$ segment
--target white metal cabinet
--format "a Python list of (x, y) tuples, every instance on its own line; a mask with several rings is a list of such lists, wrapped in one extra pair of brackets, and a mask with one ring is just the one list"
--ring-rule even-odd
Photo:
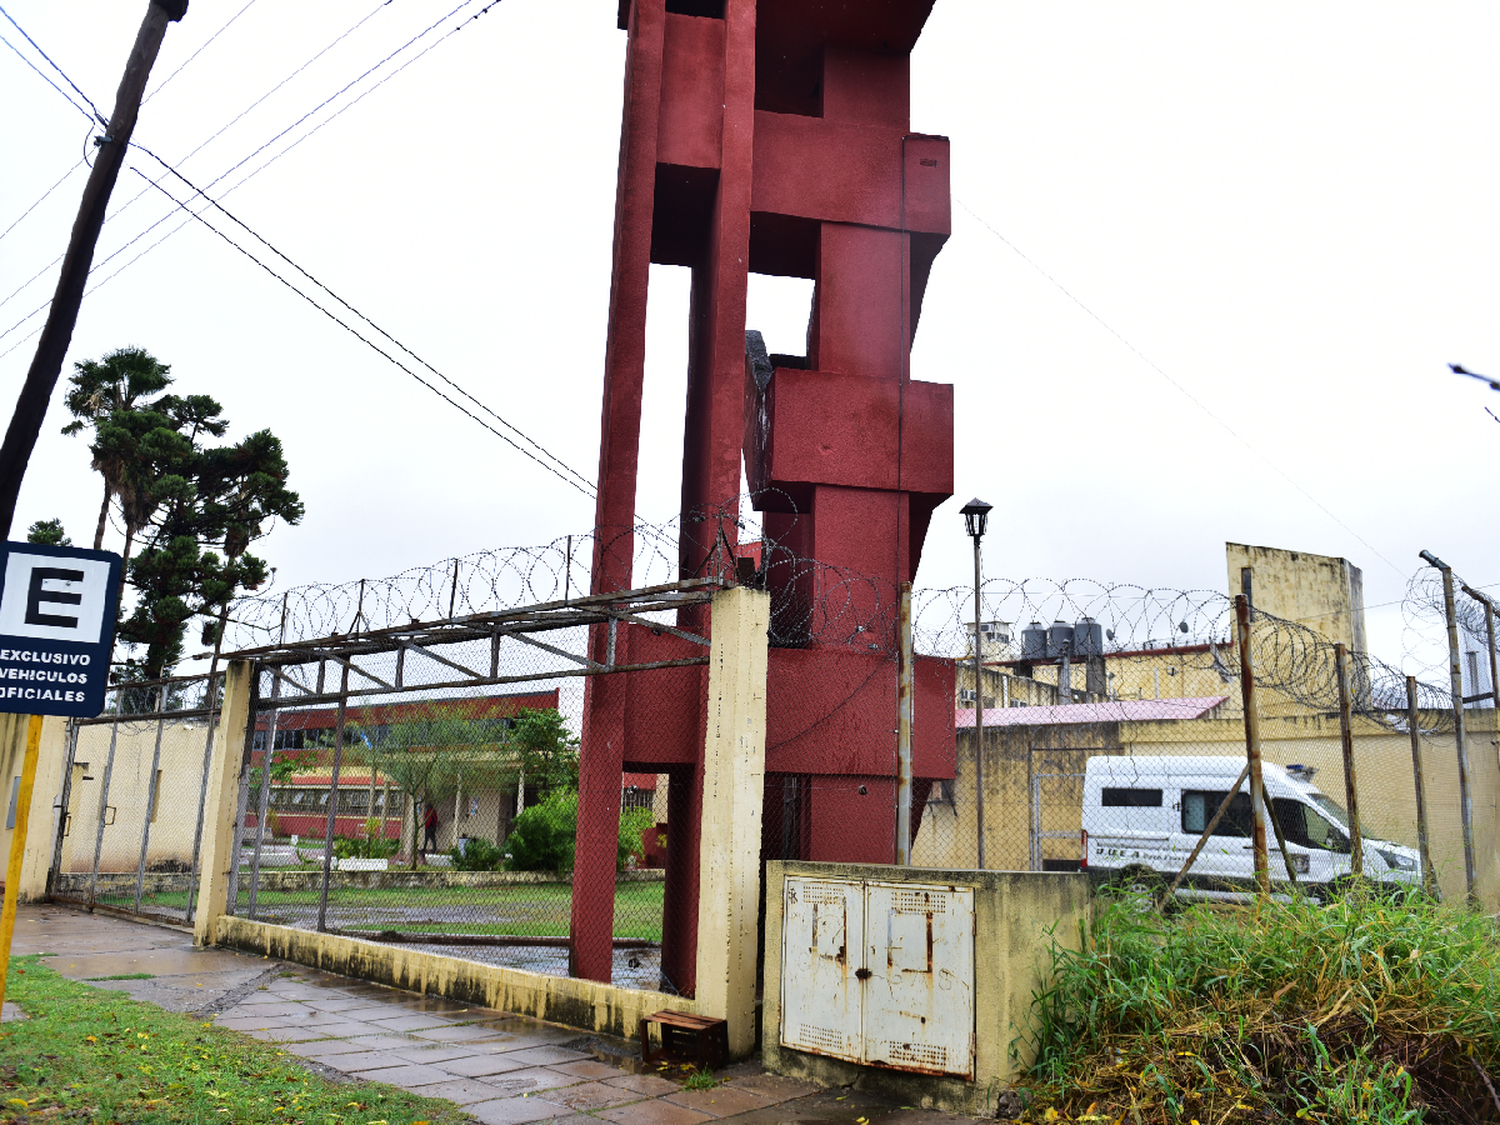
[(972, 888), (929, 884), (843, 881), (791, 876), (785, 880), (782, 945), (782, 1010), (780, 1043), (793, 1049), (889, 1068), (972, 1077), (974, 1053), (974, 916)]
[(864, 983), (863, 1037), (866, 1062), (902, 1069), (972, 1077), (975, 1014), (973, 998), (974, 916), (972, 888), (909, 884), (875, 883), (866, 886), (866, 963), (871, 975)]
[(857, 1062), (862, 1060), (859, 1001), (861, 990), (850, 986), (858, 983), (854, 975), (863, 945), (864, 900), (862, 883), (788, 877), (785, 883), (782, 954), (782, 1044), (791, 1048)]

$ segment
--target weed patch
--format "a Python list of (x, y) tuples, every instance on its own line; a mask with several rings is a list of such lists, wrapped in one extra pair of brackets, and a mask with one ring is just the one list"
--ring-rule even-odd
[(1383, 1125), (1500, 1121), (1492, 1077), (1500, 1068), (1500, 939), (1491, 920), (1413, 897), (1402, 901), (1354, 896), (1324, 907), (1302, 899), (1238, 908), (1194, 907), (1166, 920), (1120, 904), (1101, 904), (1084, 952), (1054, 951), (1052, 988), (1038, 998), (1038, 1059), (1027, 1080), (1020, 1117), (1028, 1121), (1173, 1122), (1225, 1125), (1234, 1121), (1276, 1120)]

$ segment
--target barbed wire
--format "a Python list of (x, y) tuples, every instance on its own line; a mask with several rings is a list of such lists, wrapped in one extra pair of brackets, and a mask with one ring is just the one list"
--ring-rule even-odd
[[(777, 542), (749, 510), (757, 497), (740, 497), (727, 504), (663, 523), (581, 533), (536, 546), (500, 548), (454, 557), (384, 578), (302, 586), (233, 603), (225, 645), (226, 651), (347, 636), (411, 624), (568, 601), (599, 589), (620, 591), (709, 578), (766, 589), (771, 595), (771, 646), (837, 648), (895, 657), (901, 592), (888, 580), (799, 556), (788, 543), (797, 541), (794, 526)], [(1040, 696), (1058, 702), (1182, 697), (1223, 700), (1223, 712), (1238, 713), (1240, 668), (1232, 598), (1218, 591), (1173, 589), (1084, 579), (988, 579), (980, 590), (985, 666), (1040, 685)], [(1264, 707), (1336, 716), (1340, 707), (1334, 643), (1324, 632), (1255, 609), (1252, 633), (1254, 670)], [(963, 661), (974, 653), (972, 586), (915, 591), (912, 612), (915, 650), (924, 655)], [(1407, 730), (1406, 671), (1366, 653), (1348, 652), (1346, 669), (1353, 711), (1389, 731)], [(1451, 697), (1444, 677), (1433, 676), (1417, 681), (1419, 722), (1425, 734), (1452, 731)], [(1070, 648), (1085, 689), (1059, 684), (1062, 663), (1055, 649), (1057, 629), (1084, 638)], [(1411, 614), (1430, 614), (1433, 601), (1429, 578), (1414, 578)], [(1470, 613), (1463, 627), (1483, 631), (1483, 615)], [(1089, 679), (1088, 657), (1103, 661)], [(603, 567), (601, 583), (593, 583), (594, 567)]]
[[(771, 643), (777, 647), (842, 646), (893, 653), (900, 592), (888, 581), (802, 557), (764, 534), (745, 497), (661, 524), (638, 523), (623, 529), (597, 529), (532, 546), (497, 548), (442, 560), (382, 578), (302, 585), (281, 592), (239, 599), (231, 606), (224, 644), (225, 652), (342, 636), (413, 624), (568, 601), (595, 591), (639, 589), (693, 579), (717, 579), (764, 587), (772, 592)], [(601, 582), (593, 582), (594, 566), (601, 567)]]

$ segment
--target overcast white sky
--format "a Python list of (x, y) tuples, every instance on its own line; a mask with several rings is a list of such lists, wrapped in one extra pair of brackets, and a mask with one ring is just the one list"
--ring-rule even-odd
[[(1447, 373), (1447, 361), (1499, 374), (1500, 5), (1473, 3), (938, 2), (914, 55), (912, 129), (952, 138), (953, 235), (934, 267), (913, 359), (914, 377), (956, 385), (956, 497), (935, 515), (918, 585), (968, 583), (972, 560), (957, 508), (974, 494), (996, 505), (986, 546), (987, 575), (1072, 577), (1224, 590), (1226, 539), (1345, 556), (1364, 568), (1373, 648), (1388, 660), (1401, 658), (1399, 600), (1422, 547), (1439, 553), (1473, 584), (1500, 582), (1495, 515), (1500, 395)], [(615, 28), (615, 0), (506, 0), (369, 93), (374, 84), (482, 8), (486, 0), (194, 0), (185, 21), (169, 29), (152, 88), (220, 34), (146, 103), (135, 137), (220, 197), (227, 208), (433, 365), (590, 478), (595, 475), (625, 35)], [(202, 227), (190, 223), (101, 286), (100, 281), (179, 224), (173, 217), (96, 271), (66, 364), (133, 343), (171, 364), (181, 390), (214, 394), (240, 434), (269, 426), (282, 438), (308, 517), (260, 543), (281, 585), (371, 577), (492, 546), (545, 542), (592, 525), (592, 503), (455, 411)], [(0, 44), (0, 230), (81, 160), (94, 130), (13, 51)], [(41, 315), (9, 329), (49, 300), (84, 180), (81, 167), (0, 241), (0, 403), (11, 404), (31, 358)], [(686, 343), (684, 270), (654, 270), (640, 514), (664, 522), (676, 510)], [(146, 0), (0, 0), (106, 115)], [(13, 532), (56, 515), (79, 544), (90, 540), (102, 487), (58, 400), (30, 467)], [(137, 154), (121, 176), (96, 263), (130, 243), (172, 206), (132, 170), (161, 171)], [(803, 285), (755, 278), (748, 321), (778, 350), (800, 353), (809, 293)], [(437, 28), (303, 122), (293, 124), (435, 22)], [(348, 36), (241, 118), (240, 113), (344, 33)], [(37, 52), (3, 19), (0, 34), (45, 71)]]

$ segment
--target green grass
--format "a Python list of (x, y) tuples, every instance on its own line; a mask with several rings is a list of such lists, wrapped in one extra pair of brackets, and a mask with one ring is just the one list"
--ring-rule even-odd
[(156, 979), (154, 974), (142, 972), (135, 973), (117, 974), (104, 976), (83, 978), (87, 981), (93, 982), (104, 981), (143, 980)]
[(1101, 905), (1084, 952), (1055, 951), (1053, 985), (1037, 999), (1039, 1058), (1028, 1079), (1024, 1121), (1177, 1122), (1207, 1125), (1270, 1120), (1401, 1125), (1500, 1119), (1492, 1087), (1500, 1065), (1500, 943), (1493, 921), (1413, 896), (1405, 901), (1355, 897), (1324, 907), (1302, 900), (1240, 908), (1194, 907), (1167, 921), (1124, 904)]
[[(351, 930), (510, 936), (568, 936), (572, 901), (572, 885), (547, 883), (497, 887), (339, 888), (330, 891), (329, 911), (356, 909), (376, 913), (342, 927)], [(653, 881), (618, 884), (615, 898), (614, 937), (621, 939), (661, 941), (664, 883)], [(261, 890), (257, 896), (257, 916), (275, 922), (278, 910), (316, 908), (320, 897), (318, 889), (303, 891)], [(186, 892), (168, 892), (144, 896), (143, 905), (185, 911)], [(459, 910), (452, 920), (413, 918), (411, 909)], [(248, 912), (249, 890), (241, 890), (236, 908), (241, 913)], [(378, 917), (382, 908), (392, 909), (388, 918)], [(335, 916), (329, 925), (339, 925)]]
[(384, 1084), (333, 1084), (310, 1073), (283, 1051), (198, 1020), (130, 1000), (123, 993), (95, 989), (59, 976), (36, 957), (12, 958), (7, 999), (17, 1001), (30, 1019), (4, 1025), (0, 1054), (0, 1121), (78, 1120), (147, 1125), (366, 1125), (370, 1123), (460, 1125), (467, 1117), (450, 1103), (420, 1097)]

